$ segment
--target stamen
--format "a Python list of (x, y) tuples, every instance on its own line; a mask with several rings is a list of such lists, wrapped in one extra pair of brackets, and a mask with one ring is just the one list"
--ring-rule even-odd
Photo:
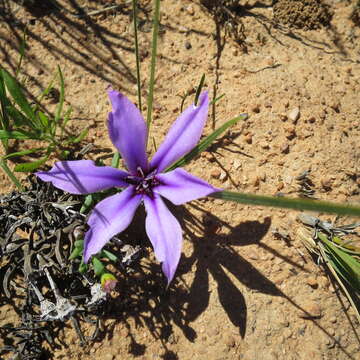
[(144, 179), (145, 176), (143, 171), (141, 167), (139, 167), (141, 166), (137, 167), (138, 174), (139, 172), (142, 178), (143, 177)]

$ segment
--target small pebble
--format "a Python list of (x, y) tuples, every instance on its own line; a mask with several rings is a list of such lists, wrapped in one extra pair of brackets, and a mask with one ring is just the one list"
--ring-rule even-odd
[(316, 120), (315, 116), (311, 116), (308, 120), (309, 123), (315, 123)]
[(253, 260), (257, 260), (259, 259), (258, 254), (254, 251), (249, 251), (247, 254), (248, 258)]
[(317, 288), (318, 287), (318, 283), (315, 277), (311, 276), (306, 279), (306, 283), (313, 288)]
[(236, 159), (233, 161), (233, 166), (234, 170), (238, 170), (242, 165), (240, 160)]
[(222, 171), (221, 172), (221, 173), (219, 177), (219, 179), (222, 181), (226, 181), (224, 180), (228, 177), (227, 176), (226, 172)]
[(270, 147), (267, 141), (261, 141), (259, 144), (262, 149), (269, 149)]
[(188, 41), (186, 41), (185, 44), (185, 48), (188, 50), (192, 48), (192, 46), (190, 42)]
[(341, 112), (340, 111), (340, 103), (337, 101), (336, 101), (332, 103), (331, 102), (330, 107), (337, 113)]
[(294, 125), (290, 125), (285, 128), (285, 134), (286, 138), (290, 140), (294, 138), (295, 136), (296, 138), (296, 134), (295, 127)]
[(251, 111), (255, 113), (260, 113), (260, 105), (258, 104), (253, 104), (251, 107)]
[(252, 144), (252, 135), (253, 134), (249, 133), (245, 136), (245, 140), (248, 144)]
[(279, 115), (280, 119), (285, 122), (285, 120), (286, 122), (288, 118), (286, 114), (284, 113), (283, 113)]
[(299, 107), (297, 107), (293, 109), (288, 113), (288, 118), (294, 123), (296, 123), (300, 116), (300, 111)]
[(235, 347), (236, 343), (236, 341), (234, 337), (232, 336), (228, 336), (225, 342), (225, 343), (228, 348), (232, 348)]
[(306, 319), (319, 318), (322, 316), (322, 312), (321, 308), (319, 304), (313, 301), (309, 301), (303, 305), (303, 307), (304, 311), (300, 311), (299, 313), (299, 317)]
[(101, 357), (105, 360), (114, 360), (115, 358), (115, 356), (113, 354), (107, 353)]
[(194, 7), (191, 5), (190, 5), (186, 7), (186, 12), (191, 15), (194, 15), (195, 13)]
[(330, 190), (332, 185), (332, 180), (328, 178), (322, 178), (320, 182), (321, 182), (321, 185), (324, 190)]
[(286, 338), (290, 338), (293, 334), (292, 330), (290, 328), (286, 328), (283, 332), (283, 336)]
[(210, 174), (211, 176), (211, 177), (216, 179), (220, 178), (221, 172), (219, 169), (215, 169), (213, 170), (212, 170)]
[(281, 153), (286, 154), (290, 153), (289, 152), (289, 144), (287, 143), (283, 143), (280, 147), (280, 149)]

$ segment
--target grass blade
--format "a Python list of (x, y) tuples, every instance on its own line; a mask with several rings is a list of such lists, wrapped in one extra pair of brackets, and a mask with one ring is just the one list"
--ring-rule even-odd
[(16, 152), (12, 153), (9, 154), (3, 157), (4, 160), (11, 159), (9, 158), (19, 157), (27, 155), (34, 153), (36, 153), (45, 150), (45, 148), (33, 148), (35, 149), (30, 149)]
[(0, 130), (0, 139), (16, 139), (20, 140), (29, 139), (40, 139), (40, 137), (38, 134), (27, 132), (23, 130), (9, 131), (4, 130)]
[(20, 56), (16, 69), (15, 74), (15, 78), (17, 78), (21, 68), (22, 62), (23, 59), (25, 55), (26, 39), (26, 27), (23, 34), (23, 37), (21, 42), (19, 51), (20, 55)]
[(60, 119), (62, 113), (64, 101), (65, 87), (63, 75), (61, 69), (59, 65), (58, 66), (58, 72), (60, 80), (60, 91), (59, 102), (56, 109), (55, 117), (54, 119), (55, 123), (58, 123)]
[(207, 149), (214, 141), (230, 127), (234, 125), (241, 120), (246, 120), (248, 116), (247, 114), (242, 114), (228, 121), (203, 140), (192, 150), (177, 161), (165, 171), (170, 171), (183, 166), (190, 162), (190, 161), (203, 151)]
[(23, 126), (27, 126), (31, 128), (33, 128), (31, 120), (29, 120), (26, 116), (13, 106), (12, 105), (8, 105), (5, 109), (6, 112), (14, 121), (15, 126), (19, 127)]
[(336, 246), (332, 242), (328, 240), (326, 236), (322, 234), (319, 234), (320, 239), (325, 243), (331, 253), (332, 257), (336, 258), (337, 261), (344, 270), (341, 274), (348, 274), (343, 278), (349, 282), (352, 287), (360, 292), (360, 263), (352, 256), (341, 250), (341, 248)]
[(38, 116), (42, 125), (44, 129), (48, 129), (49, 125), (49, 119), (47, 115), (41, 111), (38, 111)]
[(262, 206), (266, 206), (282, 208), (287, 208), (297, 210), (304, 210), (317, 211), (327, 213), (334, 213), (340, 215), (348, 215), (360, 217), (360, 207), (350, 205), (333, 203), (324, 201), (300, 199), (281, 197), (267, 196), (227, 191), (222, 191), (209, 195), (212, 197), (229, 201), (232, 201), (244, 204)]
[(21, 184), (14, 174), (7, 165), (6, 162), (1, 159), (0, 162), (0, 166), (12, 181), (19, 190), (22, 191), (24, 190)]
[(11, 101), (7, 98), (6, 93), (4, 80), (2, 74), (1, 70), (0, 72), (0, 94), (1, 114), (2, 112), (1, 121), (1, 126), (3, 130), (9, 130), (9, 119), (6, 110), (7, 106), (11, 106)]
[(17, 164), (14, 169), (15, 172), (31, 172), (37, 169), (41, 166), (48, 160), (49, 156), (50, 155), (46, 155), (46, 156), (38, 160), (31, 162)]
[(81, 142), (87, 135), (89, 130), (88, 128), (84, 129), (77, 137), (73, 138), (72, 138), (68, 141), (67, 142), (67, 143), (71, 143), (72, 144)]
[(36, 121), (36, 117), (34, 112), (23, 93), (21, 88), (16, 79), (11, 76), (5, 69), (0, 70), (6, 87), (16, 103), (20, 108), (27, 116), (31, 121), (32, 127), (37, 130)]

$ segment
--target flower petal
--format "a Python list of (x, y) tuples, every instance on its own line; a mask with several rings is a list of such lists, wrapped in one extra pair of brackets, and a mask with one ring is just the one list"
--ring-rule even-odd
[(125, 187), (129, 185), (124, 180), (129, 174), (126, 172), (107, 166), (96, 166), (92, 160), (78, 160), (76, 161), (66, 161), (56, 162), (51, 170), (47, 172), (43, 171), (36, 172), (36, 175), (42, 180), (51, 183), (56, 187), (73, 194), (87, 194), (107, 189), (113, 187)]
[(209, 184), (205, 181), (191, 174), (180, 168), (178, 168), (170, 172), (156, 175), (156, 179), (159, 180), (161, 184), (155, 187), (153, 190), (166, 198), (176, 205), (179, 205), (206, 196), (214, 192), (221, 191), (221, 189), (216, 188)]
[(151, 161), (150, 165), (151, 169), (156, 169), (161, 172), (181, 157), (193, 149), (199, 140), (207, 117), (209, 101), (207, 91), (200, 96), (198, 105), (196, 107), (194, 104), (187, 108), (177, 119), (170, 129), (163, 142)]
[(135, 212), (142, 199), (142, 195), (135, 195), (133, 186), (130, 186), (120, 193), (107, 198), (98, 203), (91, 213), (91, 214), (87, 222), (90, 228), (85, 235), (84, 260), (85, 264), (91, 256), (99, 252), (102, 248), (112, 237), (126, 229), (132, 220)]
[(145, 173), (148, 169), (148, 165), (146, 151), (146, 141), (147, 133), (146, 124), (138, 108), (126, 97), (122, 94), (114, 90), (109, 90), (108, 94), (112, 104), (113, 111), (109, 113), (108, 122), (108, 129), (111, 140), (122, 156), (129, 171), (132, 175), (137, 175), (137, 168), (140, 166)]
[(181, 255), (182, 239), (182, 232), (180, 224), (168, 209), (161, 198), (158, 194), (154, 194), (153, 198), (144, 195), (144, 203), (147, 214), (145, 225), (147, 234), (154, 248), (155, 255), (158, 261), (163, 262), (162, 269), (167, 278), (169, 284), (173, 278), (175, 272)]

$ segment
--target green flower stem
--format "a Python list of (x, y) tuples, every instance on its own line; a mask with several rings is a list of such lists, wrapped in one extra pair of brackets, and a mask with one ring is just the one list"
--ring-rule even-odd
[(147, 128), (148, 133), (147, 140), (149, 137), (149, 132), (152, 119), (153, 92), (154, 88), (155, 76), (155, 70), (157, 50), (157, 44), (159, 24), (160, 8), (160, 0), (154, 0), (154, 8), (153, 25), (152, 48), (151, 66), (150, 70), (149, 91), (147, 101)]
[(266, 206), (282, 208), (287, 208), (297, 210), (317, 211), (327, 213), (334, 213), (340, 215), (348, 215), (360, 217), (360, 207), (346, 204), (338, 204), (329, 202), (314, 200), (308, 200), (292, 198), (280, 197), (267, 196), (251, 194), (240, 193), (228, 191), (222, 191), (209, 195), (212, 197), (224, 200), (237, 202), (239, 203), (251, 205)]

